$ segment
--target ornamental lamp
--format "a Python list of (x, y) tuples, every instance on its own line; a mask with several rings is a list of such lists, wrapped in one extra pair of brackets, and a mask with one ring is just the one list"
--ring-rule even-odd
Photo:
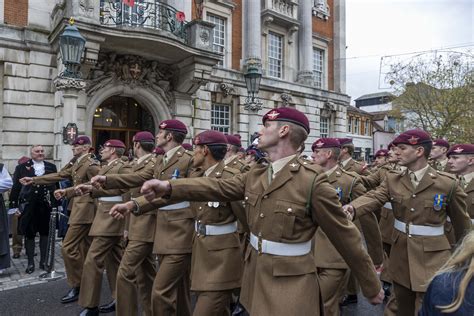
[(245, 78), (248, 95), (246, 102), (246, 108), (257, 109), (257, 110), (261, 108), (261, 104), (257, 96), (259, 91), (260, 83), (262, 77), (262, 73), (260, 69), (259, 64), (255, 63), (248, 63), (247, 66), (247, 70), (244, 76)]
[(71, 18), (68, 27), (67, 25), (63, 32), (59, 37), (59, 44), (62, 57), (62, 62), (66, 69), (62, 75), (66, 77), (79, 78), (80, 76), (79, 68), (81, 64), (81, 60), (85, 47), (85, 38), (79, 33), (78, 29), (74, 24), (74, 20), (75, 19)]

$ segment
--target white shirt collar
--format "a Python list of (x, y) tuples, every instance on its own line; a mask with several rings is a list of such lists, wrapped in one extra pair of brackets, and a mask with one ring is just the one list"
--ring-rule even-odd
[[(419, 170), (413, 172), (414, 173), (418, 182), (421, 181), (421, 180), (425, 174), (429, 167), (428, 163), (425, 167)], [(408, 172), (412, 172), (412, 171), (408, 170)]]
[(166, 152), (164, 156), (167, 162), (169, 162), (169, 161), (173, 156), (181, 147), (180, 145), (179, 145), (175, 147)]

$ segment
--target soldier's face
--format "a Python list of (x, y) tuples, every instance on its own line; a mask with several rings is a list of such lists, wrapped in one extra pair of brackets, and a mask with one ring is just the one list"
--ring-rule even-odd
[(375, 161), (376, 165), (381, 165), (385, 163), (386, 163), (386, 159), (388, 159), (384, 156), (379, 156), (375, 158)]
[(448, 165), (450, 169), (453, 173), (459, 174), (463, 174), (468, 171), (469, 168), (473, 168), (474, 164), (474, 155), (450, 155), (448, 162)]
[(36, 161), (43, 161), (44, 159), (44, 150), (42, 146), (35, 146), (37, 147), (33, 147), (31, 151), (31, 158)]
[(409, 145), (403, 144), (398, 144), (400, 145), (396, 145), (397, 149), (395, 152), (398, 159), (400, 165), (403, 166), (407, 166), (411, 164), (417, 160), (424, 155), (424, 152), (422, 147), (417, 147)]
[(101, 158), (104, 161), (109, 159), (114, 151), (112, 146), (110, 147), (106, 146), (102, 148), (100, 152)]
[(197, 145), (196, 145), (194, 149), (193, 163), (193, 167), (196, 168), (202, 166), (205, 160), (206, 152), (206, 150), (205, 146)]
[(437, 159), (443, 157), (443, 156), (447, 151), (447, 149), (445, 147), (441, 146), (435, 146), (437, 145), (433, 146), (431, 151), (430, 154), (430, 158), (433, 159)]
[(257, 147), (262, 150), (264, 150), (275, 146), (278, 144), (279, 140), (280, 129), (284, 128), (289, 126), (285, 125), (281, 127), (278, 126), (278, 122), (274, 121), (270, 122), (266, 121), (259, 133), (259, 139)]
[(81, 145), (75, 145), (72, 147), (73, 155), (76, 156), (80, 156), (88, 152), (89, 147), (88, 147)]
[(160, 147), (164, 145), (168, 142), (167, 138), (168, 134), (165, 130), (160, 129), (157, 135), (156, 136), (156, 146)]
[(397, 147), (392, 147), (392, 148), (389, 152), (389, 156), (388, 160), (390, 163), (394, 163), (398, 162), (398, 159), (396, 153), (395, 155), (395, 151)]
[(311, 156), (314, 162), (319, 165), (325, 165), (327, 162), (329, 158), (329, 152), (323, 149), (315, 149), (312, 154)]

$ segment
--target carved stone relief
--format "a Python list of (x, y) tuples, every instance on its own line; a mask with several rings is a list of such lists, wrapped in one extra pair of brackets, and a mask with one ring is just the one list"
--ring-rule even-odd
[(113, 53), (107, 54), (101, 53), (99, 57), (97, 64), (91, 71), (87, 79), (87, 87), (86, 91), (89, 96), (93, 94), (100, 89), (110, 84), (124, 84), (131, 87), (140, 86), (152, 89), (157, 92), (167, 101), (172, 100), (170, 83), (173, 79), (174, 73), (170, 66), (162, 64), (154, 60), (148, 60), (136, 55), (120, 55)]

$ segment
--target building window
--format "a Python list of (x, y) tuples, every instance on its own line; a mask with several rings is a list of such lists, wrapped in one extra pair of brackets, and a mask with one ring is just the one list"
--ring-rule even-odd
[(219, 61), (218, 66), (225, 66), (225, 55), (226, 35), (225, 37), (226, 31), (226, 21), (224, 18), (211, 14), (207, 14), (208, 21), (216, 25), (213, 29), (213, 51), (224, 55), (222, 60)]
[(354, 127), (354, 134), (359, 134), (360, 132), (360, 120), (359, 118), (355, 118)]
[(370, 120), (367, 119), (365, 122), (365, 127), (364, 125), (365, 131), (365, 135), (370, 136), (371, 134), (370, 125), (371, 127)]
[(320, 136), (321, 138), (325, 138), (329, 137), (329, 122), (330, 118), (326, 117), (321, 117), (320, 120)]
[(225, 133), (229, 133), (230, 131), (230, 106), (226, 105), (213, 104), (212, 106), (211, 115), (211, 128), (212, 130), (216, 130)]
[(348, 133), (352, 133), (352, 117), (349, 117), (348, 120), (347, 131)]
[(315, 85), (318, 89), (323, 87), (323, 83), (324, 73), (323, 74), (324, 66), (324, 50), (313, 48), (313, 73), (314, 77)]
[(282, 78), (283, 58), (283, 36), (281, 36), (272, 32), (269, 32), (268, 55), (268, 75), (272, 77)]

